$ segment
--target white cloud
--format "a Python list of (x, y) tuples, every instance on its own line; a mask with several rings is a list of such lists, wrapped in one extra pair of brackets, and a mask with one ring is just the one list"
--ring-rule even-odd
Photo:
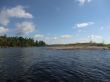
[(32, 18), (33, 17), (30, 13), (26, 12), (26, 11), (23, 6), (16, 6), (16, 7), (9, 9), (6, 10), (7, 14), (12, 17), (27, 18)]
[(45, 42), (48, 44), (63, 44), (64, 43), (64, 39), (59, 36), (60, 37), (56, 36), (49, 36), (45, 37)]
[(28, 13), (24, 8), (23, 6), (15, 6), (17, 7), (9, 8), (5, 8), (0, 11), (0, 24), (5, 25), (7, 25), (10, 21), (10, 17), (23, 18), (32, 18), (33, 17), (32, 14)]
[(16, 30), (17, 34), (23, 35), (26, 34), (33, 32), (35, 29), (35, 27), (33, 23), (32, 22), (28, 22), (27, 21), (20, 23), (16, 24)]
[(74, 36), (70, 35), (66, 34), (67, 35), (62, 35), (61, 38), (68, 39), (68, 38), (72, 38)]
[(45, 41), (46, 37), (45, 35), (41, 34), (36, 34), (33, 36), (34, 40), (41, 40)]
[(59, 38), (57, 37), (53, 37), (54, 40), (57, 40)]
[(67, 34), (58, 36), (52, 36), (40, 34), (36, 34), (35, 36), (34, 34), (34, 38), (33, 36), (34, 40), (42, 40), (46, 42), (48, 44), (59, 44), (68, 43), (68, 39), (70, 41), (71, 38), (72, 40), (72, 35)]
[(91, 35), (87, 37), (89, 38), (89, 40), (93, 42), (99, 42), (99, 43), (104, 41), (103, 37), (99, 35)]
[(34, 34), (34, 39), (43, 39), (45, 36), (42, 34), (36, 34), (35, 36)]
[(87, 3), (89, 3), (93, 0), (78, 0), (79, 4), (79, 5), (83, 5)]
[(81, 22), (83, 23), (79, 23), (75, 25), (75, 27), (80, 28), (84, 28), (90, 26), (94, 24), (94, 22)]
[(0, 27), (0, 34), (5, 33), (9, 31), (9, 29), (4, 27)]

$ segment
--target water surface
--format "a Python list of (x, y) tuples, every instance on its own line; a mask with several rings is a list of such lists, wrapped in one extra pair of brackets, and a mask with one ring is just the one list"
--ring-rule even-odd
[(32, 47), (34, 48), (1, 48), (0, 51), (0, 82), (110, 82), (110, 50), (55, 50), (47, 48), (43, 47), (45, 48), (38, 47), (40, 48)]

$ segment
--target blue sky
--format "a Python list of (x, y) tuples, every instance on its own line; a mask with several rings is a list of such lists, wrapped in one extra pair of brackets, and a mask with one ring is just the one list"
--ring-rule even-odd
[(50, 44), (61, 44), (65, 43), (84, 42), (88, 42), (92, 40), (92, 41), (97, 42), (101, 42), (110, 43), (110, 36), (109, 38), (110, 30), (110, 4), (110, 0), (23, 0), (0, 0), (0, 35), (2, 35), (6, 34), (9, 36), (18, 36), (29, 37), (39, 40), (43, 40)]

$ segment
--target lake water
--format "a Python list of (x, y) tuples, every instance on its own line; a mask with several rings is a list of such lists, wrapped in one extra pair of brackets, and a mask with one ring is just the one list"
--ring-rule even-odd
[(1, 48), (0, 51), (0, 82), (110, 82), (110, 50), (54, 50), (47, 48), (43, 47), (45, 48), (38, 47), (40, 48), (32, 47), (34, 48)]

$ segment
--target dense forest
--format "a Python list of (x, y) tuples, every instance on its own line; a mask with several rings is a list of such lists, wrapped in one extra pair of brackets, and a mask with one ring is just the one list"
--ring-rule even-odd
[(43, 41), (39, 41), (37, 40), (35, 41), (31, 38), (15, 37), (7, 37), (5, 34), (4, 36), (0, 36), (0, 47), (24, 47), (37, 46), (44, 46), (47, 44)]

